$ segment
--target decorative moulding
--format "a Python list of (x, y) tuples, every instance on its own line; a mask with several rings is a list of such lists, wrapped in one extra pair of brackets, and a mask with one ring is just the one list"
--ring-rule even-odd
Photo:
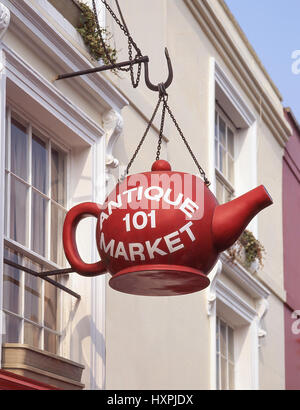
[(1, 2), (0, 5), (0, 42), (3, 37), (9, 25), (10, 21), (10, 12), (8, 8), (4, 5)]
[(257, 311), (258, 315), (258, 336), (261, 338), (266, 336), (267, 334), (267, 333), (265, 329), (263, 329), (263, 319), (267, 313), (269, 308), (269, 304), (267, 300), (265, 299), (261, 299), (258, 303)]
[(105, 173), (106, 183), (108, 184), (110, 177), (110, 173), (111, 169), (119, 167), (119, 160), (113, 156), (113, 151), (114, 147), (118, 139), (121, 135), (123, 130), (123, 119), (120, 112), (113, 109), (111, 109), (104, 114), (103, 119), (103, 126), (106, 133), (106, 139), (105, 162), (105, 169), (106, 167)]
[[(14, 18), (11, 24), (11, 30), (21, 35), (23, 31), (28, 30), (30, 38), (28, 38), (29, 44), (35, 44), (35, 52), (41, 51), (47, 63), (55, 69), (56, 73), (77, 71), (94, 67), (81, 50), (80, 45), (76, 39), (80, 38), (74, 27), (69, 22), (62, 18), (61, 14), (46, 0), (39, 0), (37, 8), (36, 3), (17, 0), (1, 0), (5, 4), (9, 4), (11, 14)], [(110, 107), (120, 110), (129, 103), (114, 86), (102, 75), (96, 73), (88, 76), (81, 76), (80, 90), (85, 93), (86, 98), (95, 104), (98, 108), (107, 109)], [(76, 89), (78, 82), (74, 80), (74, 86)], [(56, 26), (51, 22), (55, 20)]]
[(71, 130), (74, 135), (78, 137), (90, 145), (93, 145), (98, 137), (100, 137), (104, 134), (104, 130), (87, 116), (84, 112), (80, 110), (65, 97), (61, 91), (48, 81), (39, 73), (24, 61), (11, 49), (4, 45), (2, 46), (6, 56), (6, 63), (7, 77), (15, 84), (34, 100), (36, 101), (50, 113), (54, 115), (59, 121)]
[[(278, 105), (274, 103), (272, 98), (268, 95), (264, 81), (259, 81), (250, 63), (255, 60), (246, 57), (236, 46), (225, 23), (216, 12), (215, 8), (216, 2), (213, 0), (183, 0), (208, 38), (212, 43), (215, 49), (218, 53), (246, 94), (257, 112), (262, 112), (263, 119), (280, 145), (284, 147), (287, 140), (290, 134), (290, 130), (287, 122), (278, 108)], [(266, 76), (262, 78), (267, 80)]]
[(120, 136), (122, 132), (123, 128), (123, 119), (121, 115), (117, 110), (111, 109), (104, 114), (103, 119), (103, 125), (106, 132), (106, 167), (110, 168), (114, 168), (118, 167), (119, 163), (118, 159), (113, 156), (113, 149), (116, 142)]
[(211, 281), (208, 292), (207, 303), (207, 311), (209, 317), (213, 314), (213, 310), (216, 300), (216, 288), (217, 282), (221, 272), (222, 272), (222, 262), (219, 260), (213, 270), (211, 275), (210, 276), (210, 281)]
[[(216, 299), (219, 298), (248, 321), (252, 321), (257, 316), (259, 325), (259, 336), (265, 336), (266, 332), (262, 329), (262, 320), (266, 314), (269, 306), (267, 299), (270, 293), (262, 284), (251, 275), (237, 262), (231, 262), (229, 256), (224, 251), (219, 260), (210, 277), (211, 282), (207, 299), (207, 311), (209, 316), (213, 315)], [(220, 281), (220, 277), (221, 271), (232, 280), (248, 294), (256, 300), (257, 300), (257, 309), (255, 310), (224, 284)]]
[(217, 281), (216, 288), (216, 297), (226, 305), (233, 311), (237, 313), (241, 317), (249, 323), (253, 321), (257, 315), (256, 310), (251, 306), (235, 292), (226, 285), (220, 281)]
[(242, 98), (239, 93), (229, 80), (225, 73), (219, 64), (215, 61), (215, 79), (216, 81), (239, 115), (247, 125), (249, 128), (255, 121), (255, 117)]

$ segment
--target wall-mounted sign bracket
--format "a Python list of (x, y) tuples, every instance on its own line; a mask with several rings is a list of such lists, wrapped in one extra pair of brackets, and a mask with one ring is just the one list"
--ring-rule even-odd
[[(40, 273), (33, 270), (27, 267), (25, 267), (8, 259), (4, 258), (4, 264), (8, 265), (25, 272), (36, 277), (38, 277), (50, 283), (58, 288), (74, 297), (79, 300), (81, 299), (81, 296), (75, 292), (56, 281), (52, 279), (48, 278), (48, 276), (49, 272), (42, 272)], [(71, 267), (67, 269), (58, 270), (54, 271), (51, 271), (50, 274), (54, 275), (70, 273), (74, 271)]]
[(89, 74), (104, 71), (111, 70), (124, 67), (142, 63), (146, 63), (150, 62), (148, 56), (142, 56), (131, 61), (127, 61), (108, 65), (105, 65), (85, 70), (75, 72), (71, 73), (62, 74), (57, 76), (54, 81), (73, 77)]

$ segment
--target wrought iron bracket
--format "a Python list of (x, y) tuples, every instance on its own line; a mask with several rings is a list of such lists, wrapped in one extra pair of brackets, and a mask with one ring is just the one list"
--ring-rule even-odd
[(75, 77), (83, 75), (115, 69), (133, 65), (138, 64), (144, 63), (145, 73), (145, 82), (148, 88), (153, 91), (161, 92), (162, 88), (165, 91), (171, 84), (173, 80), (173, 72), (171, 60), (168, 51), (165, 47), (165, 54), (167, 62), (168, 70), (168, 77), (166, 82), (156, 85), (152, 84), (149, 78), (149, 69), (148, 65), (149, 61), (149, 56), (143, 56), (130, 61), (121, 62), (115, 64), (105, 65), (98, 67), (85, 70), (62, 74), (57, 76), (54, 80), (55, 81)]
[(53, 275), (64, 274), (73, 272), (75, 271), (71, 268), (58, 270), (39, 273), (29, 268), (16, 263), (8, 259), (4, 258), (4, 264), (8, 265), (25, 272), (32, 275), (36, 277), (38, 277), (48, 282), (57, 287), (63, 291), (80, 300), (81, 296), (75, 292), (56, 281), (52, 279), (51, 279), (47, 276)]
[(142, 56), (131, 61), (127, 61), (114, 64), (106, 65), (101, 66), (85, 70), (79, 71), (78, 71), (71, 73), (62, 74), (57, 76), (54, 81), (84, 75), (103, 71), (112, 70), (118, 68), (124, 67), (141, 63), (149, 62), (149, 60), (148, 56)]

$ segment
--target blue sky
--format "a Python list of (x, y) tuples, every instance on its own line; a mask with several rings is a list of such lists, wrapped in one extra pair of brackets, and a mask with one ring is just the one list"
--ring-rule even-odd
[[(300, 0), (225, 0), (228, 6), (243, 30), (276, 86), (279, 90), (283, 98), (283, 104), (292, 108), (292, 109), (300, 124)], [(293, 62), (299, 72), (297, 75), (292, 72), (292, 68)], [(292, 54), (295, 50), (299, 50), (298, 55), (292, 59)]]

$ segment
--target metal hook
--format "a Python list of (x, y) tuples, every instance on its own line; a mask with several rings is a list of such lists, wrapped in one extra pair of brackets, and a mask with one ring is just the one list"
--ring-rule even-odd
[[(167, 61), (168, 68), (169, 74), (167, 79), (165, 83), (160, 83), (163, 85), (164, 89), (167, 89), (170, 85), (172, 83), (173, 77), (173, 71), (171, 62), (169, 54), (167, 48), (165, 48), (165, 54)], [(153, 91), (157, 91), (161, 92), (161, 88), (160, 85), (155, 85), (151, 83), (149, 79), (149, 75), (148, 62), (145, 62), (145, 82), (148, 88), (152, 90)]]

